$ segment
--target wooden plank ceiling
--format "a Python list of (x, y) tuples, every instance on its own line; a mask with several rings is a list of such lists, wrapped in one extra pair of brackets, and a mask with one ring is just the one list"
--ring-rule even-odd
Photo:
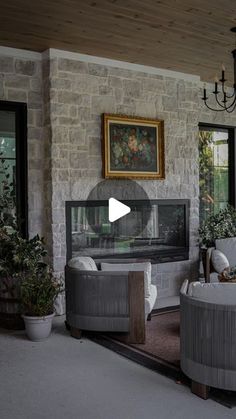
[(98, 0), (30, 0), (0, 0), (0, 45), (32, 50), (42, 52), (50, 47), (115, 59), (200, 75), (203, 80), (212, 80), (223, 62), (226, 68), (226, 75), (232, 75), (233, 63), (231, 52), (235, 45), (235, 35), (229, 29), (236, 25), (236, 0)]

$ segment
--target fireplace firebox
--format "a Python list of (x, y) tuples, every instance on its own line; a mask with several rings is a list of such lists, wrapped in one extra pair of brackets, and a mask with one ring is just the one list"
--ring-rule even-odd
[[(86, 256), (90, 256), (96, 259), (109, 258), (141, 258), (149, 259), (154, 263), (167, 262), (185, 260), (189, 258), (189, 200), (177, 199), (179, 200), (145, 200), (122, 200), (122, 202), (131, 208), (131, 213), (112, 223), (108, 221), (108, 201), (66, 201), (67, 261), (72, 257), (81, 255)], [(148, 209), (150, 216), (147, 222), (145, 215)], [(137, 234), (133, 233), (137, 230)]]

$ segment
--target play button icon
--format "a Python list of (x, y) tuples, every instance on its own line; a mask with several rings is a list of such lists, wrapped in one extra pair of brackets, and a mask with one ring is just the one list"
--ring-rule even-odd
[(129, 213), (130, 213), (131, 209), (130, 207), (124, 204), (118, 200), (114, 198), (109, 198), (109, 221), (112, 222), (113, 222), (121, 218)]
[(98, 241), (100, 247), (108, 243), (111, 249), (113, 245), (117, 246), (119, 245), (114, 243), (123, 243), (123, 239), (131, 240), (142, 237), (149, 237), (152, 230), (152, 225), (149, 221), (152, 211), (152, 206), (148, 196), (144, 189), (136, 181), (125, 179), (107, 179), (99, 182), (94, 186), (87, 197), (85, 210), (86, 218), (85, 228), (88, 229), (88, 234), (90, 242), (96, 247)]

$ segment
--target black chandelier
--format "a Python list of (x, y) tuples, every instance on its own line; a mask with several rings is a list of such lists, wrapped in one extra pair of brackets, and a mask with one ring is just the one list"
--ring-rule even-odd
[[(222, 66), (222, 73), (221, 78), (218, 83), (218, 80), (216, 76), (215, 81), (215, 88), (213, 92), (209, 94), (215, 94), (216, 108), (211, 107), (207, 102), (209, 98), (209, 96), (207, 97), (205, 85), (204, 84), (203, 95), (202, 100), (203, 100), (208, 109), (215, 111), (225, 111), (229, 113), (233, 112), (236, 107), (236, 50), (235, 48), (232, 52), (233, 57), (234, 61), (234, 76), (233, 93), (228, 95), (226, 92), (225, 87), (225, 82), (227, 81), (225, 78), (225, 69), (223, 65)], [(236, 33), (236, 27), (231, 28), (232, 32)], [(220, 82), (221, 82), (221, 87), (219, 91), (218, 84)]]

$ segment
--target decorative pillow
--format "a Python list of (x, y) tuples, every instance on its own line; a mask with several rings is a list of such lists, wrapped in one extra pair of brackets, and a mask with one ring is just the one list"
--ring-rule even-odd
[(191, 289), (192, 297), (206, 302), (217, 304), (236, 305), (236, 283), (202, 283), (197, 281), (191, 284)]
[(227, 258), (224, 253), (217, 249), (213, 249), (211, 255), (211, 261), (215, 271), (219, 273), (221, 273), (227, 268), (230, 266)]
[(231, 238), (221, 239), (217, 239), (215, 242), (215, 246), (217, 250), (219, 250), (227, 257), (230, 267), (235, 266), (236, 266), (236, 237), (229, 237)]
[(144, 280), (145, 298), (149, 298), (151, 294), (151, 288), (150, 290), (151, 282), (151, 264), (150, 262), (130, 263), (112, 264), (114, 263), (103, 263), (102, 261), (101, 266), (101, 270), (106, 271), (118, 271), (122, 272), (133, 271), (144, 271)]
[(80, 270), (89, 270), (96, 271), (98, 270), (95, 262), (91, 257), (81, 256), (77, 256), (79, 257), (75, 257), (69, 260), (68, 265), (69, 267), (74, 268)]

